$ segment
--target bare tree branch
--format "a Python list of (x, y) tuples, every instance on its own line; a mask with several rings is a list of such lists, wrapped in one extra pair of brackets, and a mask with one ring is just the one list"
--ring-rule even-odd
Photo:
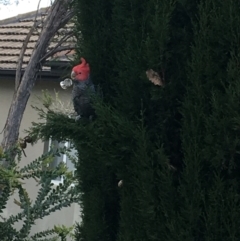
[(41, 62), (43, 62), (48, 58), (59, 52), (64, 51), (70, 50), (69, 51), (76, 49), (75, 48), (77, 47), (73, 45), (69, 45), (67, 46), (60, 46), (56, 48), (53, 49), (47, 53), (46, 54), (40, 61)]
[[(69, 4), (72, 3), (72, 0), (55, 0), (50, 8), (49, 12), (44, 22), (43, 29), (36, 44), (31, 57), (27, 66), (24, 72), (18, 88), (17, 89), (14, 94), (14, 97), (11, 104), (8, 117), (3, 135), (3, 139), (1, 144), (4, 150), (9, 150), (8, 149), (16, 144), (19, 134), (19, 130), (20, 126), (26, 106), (32, 90), (34, 86), (37, 79), (37, 75), (40, 70), (41, 66), (40, 61), (46, 53), (48, 47), (51, 40), (58, 30), (64, 26), (73, 16), (74, 13), (73, 10), (66, 10), (69, 8)], [(7, 163), (4, 164), (7, 165)]]
[[(39, 0), (35, 17), (33, 26), (31, 28), (24, 41), (19, 55), (19, 59), (18, 59), (16, 68), (15, 85), (15, 91), (16, 91), (19, 85), (21, 77), (21, 72), (23, 60), (25, 52), (26, 52), (27, 46), (29, 42), (30, 38), (32, 35), (34, 30), (37, 26), (38, 25), (36, 20), (40, 5), (41, 0)], [(4, 130), (5, 130), (6, 124), (8, 122), (6, 122), (4, 127), (0, 133), (1, 135)], [(9, 114), (8, 112), (8, 116), (9, 118)]]
[(39, 10), (41, 0), (39, 0), (36, 13), (35, 16), (33, 26), (31, 28), (24, 41), (20, 52), (19, 57), (17, 64), (16, 70), (15, 83), (15, 92), (18, 88), (20, 83), (21, 77), (21, 72), (23, 61), (24, 55), (26, 51), (27, 47), (27, 46), (32, 35), (35, 29), (39, 23), (39, 22), (36, 21)]
[[(24, 41), (19, 55), (19, 59), (18, 59), (16, 68), (15, 85), (15, 90), (16, 92), (18, 88), (20, 83), (21, 77), (21, 72), (23, 61), (24, 55), (26, 51), (27, 47), (28, 44), (31, 36), (32, 36), (34, 29), (38, 26), (39, 22), (36, 21), (40, 5), (41, 0), (39, 0), (36, 13), (35, 16), (34, 23), (26, 37)], [(4, 127), (0, 133), (1, 134), (5, 129), (7, 122), (6, 123)], [(9, 116), (9, 112), (8, 115), (7, 120)]]
[[(64, 36), (56, 45), (53, 49), (46, 53), (45, 56), (40, 59), (40, 62), (42, 62), (46, 60), (47, 58), (60, 51), (67, 50), (69, 50), (75, 47), (71, 46), (72, 47), (68, 46), (71, 48), (67, 48), (60, 50), (58, 50), (61, 45), (65, 42), (68, 41), (66, 40), (73, 36), (73, 32), (71, 31), (68, 35)], [(66, 47), (68, 47), (67, 45)]]
[(61, 24), (60, 25), (61, 27), (65, 26), (67, 22), (71, 19), (72, 19), (73, 15), (74, 17), (74, 13), (73, 9), (70, 9), (67, 13), (65, 17), (61, 20)]

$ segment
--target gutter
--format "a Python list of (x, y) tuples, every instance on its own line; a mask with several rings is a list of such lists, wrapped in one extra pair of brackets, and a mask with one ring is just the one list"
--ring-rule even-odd
[[(51, 67), (51, 69), (49, 70), (44, 70), (39, 72), (38, 75), (37, 80), (56, 81), (60, 81), (67, 77), (69, 75), (71, 66), (70, 65), (69, 61), (52, 61), (50, 62), (46, 63), (43, 65), (47, 67)], [(2, 78), (3, 79), (8, 79), (15, 80), (16, 69), (0, 69), (0, 82)], [(24, 70), (22, 70), (21, 72), (22, 76), (24, 74)]]

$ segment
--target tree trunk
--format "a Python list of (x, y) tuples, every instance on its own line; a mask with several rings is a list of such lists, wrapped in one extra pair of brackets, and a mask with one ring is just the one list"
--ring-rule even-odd
[(8, 115), (8, 117), (5, 125), (3, 138), (2, 143), (2, 147), (6, 150), (15, 145), (18, 139), (20, 126), (25, 109), (32, 90), (36, 81), (38, 73), (40, 70), (40, 61), (46, 53), (48, 47), (51, 40), (59, 29), (65, 25), (73, 16), (73, 11), (69, 10), (69, 6), (73, 0), (55, 0), (52, 6), (49, 11), (48, 15), (44, 23), (43, 29), (36, 44), (35, 48), (33, 52), (30, 60), (26, 68), (18, 88), (16, 88)]

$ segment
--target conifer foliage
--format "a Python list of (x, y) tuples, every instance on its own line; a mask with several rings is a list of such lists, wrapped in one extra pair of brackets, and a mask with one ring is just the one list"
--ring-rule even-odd
[[(78, 55), (86, 58), (91, 65), (93, 82), (101, 87), (102, 99), (94, 101), (97, 117), (93, 122), (80, 121), (76, 123), (66, 116), (54, 113), (47, 113), (52, 122), (35, 129), (42, 137), (55, 134), (56, 138), (69, 138), (73, 140), (79, 152), (77, 174), (81, 196), (82, 220), (76, 231), (76, 240), (92, 241), (173, 240), (185, 241), (230, 240), (238, 240), (240, 235), (240, 226), (239, 166), (238, 162), (240, 150), (239, 125), (240, 121), (239, 41), (240, 25), (240, 1), (200, 0), (173, 1), (169, 0), (112, 0), (76, 0), (76, 31), (78, 35)], [(145, 72), (155, 74), (162, 84), (154, 85)]]

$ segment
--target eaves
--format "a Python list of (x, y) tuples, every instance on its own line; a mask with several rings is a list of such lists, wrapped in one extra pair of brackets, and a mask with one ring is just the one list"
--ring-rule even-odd
[[(47, 70), (43, 70), (39, 71), (37, 78), (37, 80), (56, 81), (60, 81), (68, 75), (70, 71), (71, 67), (70, 62), (68, 61), (50, 61), (52, 62), (45, 63), (44, 66), (49, 67)], [(8, 80), (15, 80), (16, 70), (17, 69), (0, 69), (0, 82), (1, 80), (1, 79)], [(23, 76), (25, 70), (22, 70), (21, 72)]]

